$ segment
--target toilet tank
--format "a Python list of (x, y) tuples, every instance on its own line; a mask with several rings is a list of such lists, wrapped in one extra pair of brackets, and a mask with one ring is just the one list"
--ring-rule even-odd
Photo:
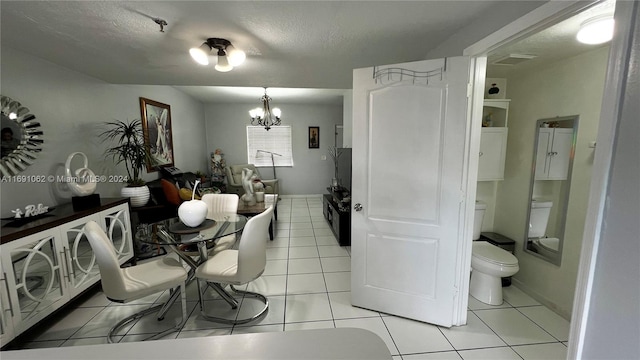
[(528, 238), (539, 238), (545, 236), (547, 226), (550, 213), (553, 203), (549, 201), (532, 201), (531, 204), (530, 222), (529, 227)]
[(474, 219), (473, 240), (478, 240), (480, 237), (482, 224), (484, 216), (485, 211), (487, 207), (486, 203), (485, 203), (481, 201), (476, 201), (475, 208)]

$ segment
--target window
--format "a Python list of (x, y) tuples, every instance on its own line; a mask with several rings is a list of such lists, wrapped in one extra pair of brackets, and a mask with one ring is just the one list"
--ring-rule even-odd
[(273, 127), (267, 132), (264, 127), (258, 126), (247, 126), (247, 141), (248, 163), (253, 164), (258, 167), (272, 166), (271, 154), (258, 151), (260, 150), (279, 154), (283, 156), (273, 155), (275, 166), (293, 166), (291, 132), (291, 126), (277, 126)]

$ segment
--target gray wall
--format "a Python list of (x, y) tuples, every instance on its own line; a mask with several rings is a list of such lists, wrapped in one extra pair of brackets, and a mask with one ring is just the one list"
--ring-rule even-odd
[[(71, 152), (82, 151), (89, 157), (89, 167), (97, 175), (126, 175), (124, 166), (115, 167), (112, 161), (103, 157), (103, 151), (107, 147), (98, 140), (102, 122), (115, 120), (140, 119), (139, 97), (145, 97), (170, 105), (173, 124), (173, 142), (176, 166), (185, 170), (206, 169), (207, 163), (206, 143), (204, 129), (204, 105), (170, 86), (113, 85), (9, 48), (2, 47), (1, 76), (2, 82), (1, 93), (18, 101), (29, 108), (41, 124), (44, 132), (44, 150), (32, 166), (22, 173), (26, 175), (63, 175), (66, 158)], [(42, 203), (50, 206), (70, 201), (71, 194), (64, 183), (25, 184), (3, 183), (1, 187), (1, 217), (12, 216), (10, 210), (34, 203)], [(96, 192), (103, 197), (118, 196), (122, 184), (99, 184)], [(158, 173), (144, 174), (146, 181), (158, 178)]]
[(352, 90), (346, 90), (345, 93), (343, 103), (343, 147), (349, 148), (352, 147), (352, 132), (353, 102), (353, 94)]
[[(623, 101), (613, 149), (612, 165), (606, 197), (607, 201), (603, 214), (602, 229), (595, 264), (595, 272), (591, 292), (591, 300), (587, 305), (588, 314), (582, 359), (640, 359), (640, 347), (640, 256), (640, 145), (637, 138), (640, 133), (640, 122), (637, 117), (640, 112), (640, 22), (640, 4), (636, 3), (632, 5), (627, 3), (624, 10), (632, 14), (628, 17), (635, 19), (634, 34), (630, 42), (633, 46), (628, 67), (626, 90), (622, 95)], [(627, 62), (623, 58), (622, 65)]]
[[(280, 184), (280, 193), (290, 195), (315, 194), (326, 193), (326, 189), (330, 184), (333, 177), (333, 164), (328, 153), (328, 147), (334, 144), (334, 130), (336, 124), (342, 124), (343, 110), (342, 105), (294, 104), (287, 104), (279, 103), (274, 98), (273, 105), (282, 109), (282, 125), (288, 125), (292, 126), (293, 155), (294, 167), (278, 167), (276, 171)], [(205, 108), (207, 148), (209, 154), (217, 148), (222, 148), (227, 165), (247, 163), (247, 150), (246, 127), (250, 123), (248, 111), (259, 105), (257, 101), (252, 103), (207, 104)], [(308, 149), (308, 126), (320, 126), (320, 149)], [(267, 179), (272, 177), (272, 167), (260, 168), (261, 175)], [(326, 156), (326, 160), (322, 160), (322, 156)]]

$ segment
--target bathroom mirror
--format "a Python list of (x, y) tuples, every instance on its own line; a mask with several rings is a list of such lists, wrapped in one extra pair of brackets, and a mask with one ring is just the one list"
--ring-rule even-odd
[(530, 183), (529, 198), (530, 199), (525, 232), (527, 238), (524, 242), (526, 252), (542, 258), (558, 266), (561, 264), (566, 215), (568, 205), (573, 162), (578, 125), (578, 115), (538, 120), (536, 124), (533, 157), (532, 175)]
[(41, 150), (43, 141), (42, 138), (43, 133), (40, 128), (40, 124), (35, 121), (35, 116), (31, 114), (29, 109), (25, 107), (19, 102), (14, 100), (7, 96), (0, 95), (1, 123), (1, 149), (0, 170), (1, 176), (13, 176), (18, 174), (32, 164)]

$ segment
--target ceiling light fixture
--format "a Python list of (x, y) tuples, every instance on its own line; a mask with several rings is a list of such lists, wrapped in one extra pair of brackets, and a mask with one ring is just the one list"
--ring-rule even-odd
[(281, 115), (281, 111), (279, 108), (275, 108), (271, 109), (270, 103), (272, 99), (267, 95), (267, 89), (268, 88), (264, 87), (265, 92), (261, 99), (262, 104), (262, 108), (259, 107), (251, 110), (249, 112), (251, 119), (251, 124), (255, 126), (264, 126), (267, 131), (273, 126), (280, 125), (281, 121), (280, 117)]
[(243, 63), (246, 58), (246, 55), (243, 51), (236, 48), (228, 40), (219, 38), (208, 38), (201, 46), (192, 48), (189, 51), (192, 58), (198, 63), (202, 65), (209, 65), (209, 54), (216, 48), (217, 62), (214, 68), (218, 71), (223, 72), (227, 72), (231, 70), (235, 67)]
[(609, 15), (601, 15), (587, 20), (581, 24), (580, 29), (577, 35), (577, 40), (582, 43), (591, 45), (604, 43), (611, 40), (613, 36), (614, 24), (613, 16)]

